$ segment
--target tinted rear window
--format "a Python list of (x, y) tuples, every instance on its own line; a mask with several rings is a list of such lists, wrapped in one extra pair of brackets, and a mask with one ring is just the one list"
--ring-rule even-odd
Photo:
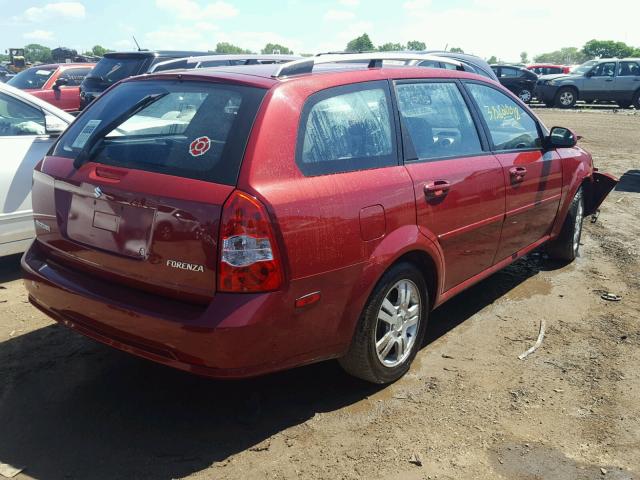
[(235, 184), (247, 139), (265, 90), (235, 85), (165, 80), (126, 82), (98, 99), (63, 135), (53, 151), (54, 155), (106, 164), (204, 180), (231, 185)]
[(143, 57), (118, 58), (112, 57), (104, 57), (95, 66), (88, 76), (88, 78), (100, 80), (102, 83), (111, 84), (139, 73), (140, 68), (146, 59)]

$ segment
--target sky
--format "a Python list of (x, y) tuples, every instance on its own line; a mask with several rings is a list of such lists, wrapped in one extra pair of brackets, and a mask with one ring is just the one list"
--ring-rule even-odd
[(133, 34), (143, 49), (168, 49), (213, 50), (218, 42), (228, 42), (258, 52), (267, 42), (284, 44), (298, 54), (345, 49), (347, 41), (367, 32), (376, 46), (388, 42), (424, 41), (430, 50), (457, 47), (485, 58), (494, 55), (505, 62), (518, 60), (522, 51), (530, 56), (571, 46), (580, 47), (590, 39), (612, 39), (640, 47), (640, 0), (608, 0), (601, 2), (582, 0), (537, 0), (533, 1), (505, 0), (323, 0), (310, 1), (296, 0), (271, 1), (267, 0), (85, 0), (72, 1), (0, 0), (0, 51), (30, 43), (39, 43), (52, 48), (62, 46), (84, 51), (97, 44), (116, 50), (134, 50)]

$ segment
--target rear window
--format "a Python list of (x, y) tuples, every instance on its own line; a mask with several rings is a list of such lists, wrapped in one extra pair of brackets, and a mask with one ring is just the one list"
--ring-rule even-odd
[(145, 57), (130, 57), (128, 58), (104, 57), (95, 66), (88, 76), (88, 78), (100, 80), (103, 84), (111, 84), (134, 75), (138, 73), (142, 65), (145, 61)]
[(235, 185), (247, 139), (265, 90), (235, 85), (167, 80), (126, 82), (98, 99), (65, 133), (56, 145), (53, 154), (84, 162), (92, 161), (108, 165), (137, 169), (231, 185)]

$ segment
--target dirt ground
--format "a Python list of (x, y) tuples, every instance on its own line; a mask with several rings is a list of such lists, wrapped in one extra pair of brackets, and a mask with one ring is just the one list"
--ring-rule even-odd
[[(385, 388), (366, 385), (343, 374), (334, 361), (249, 381), (223, 382), (194, 377), (119, 353), (58, 326), (28, 304), (16, 257), (0, 260), (0, 462), (26, 468), (17, 479), (287, 479), (291, 478), (320, 479), (640, 479), (640, 221), (640, 113), (538, 110), (547, 125), (569, 126), (585, 137), (580, 143), (594, 154), (596, 165), (623, 178), (607, 200), (597, 223), (585, 223), (581, 258), (569, 266), (553, 265), (538, 252), (475, 286), (435, 311), (430, 321), (428, 340), (407, 377)], [(547, 331), (541, 348), (523, 361), (517, 356), (535, 343), (541, 318), (546, 320)], [(623, 296), (618, 303), (601, 299), (603, 291)]]

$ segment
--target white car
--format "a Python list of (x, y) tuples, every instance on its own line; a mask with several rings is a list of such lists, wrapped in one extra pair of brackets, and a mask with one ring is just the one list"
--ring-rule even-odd
[(15, 254), (25, 251), (35, 234), (32, 213), (31, 197), (32, 173), (34, 167), (44, 156), (52, 144), (74, 119), (71, 115), (29, 94), (0, 82), (0, 256)]

